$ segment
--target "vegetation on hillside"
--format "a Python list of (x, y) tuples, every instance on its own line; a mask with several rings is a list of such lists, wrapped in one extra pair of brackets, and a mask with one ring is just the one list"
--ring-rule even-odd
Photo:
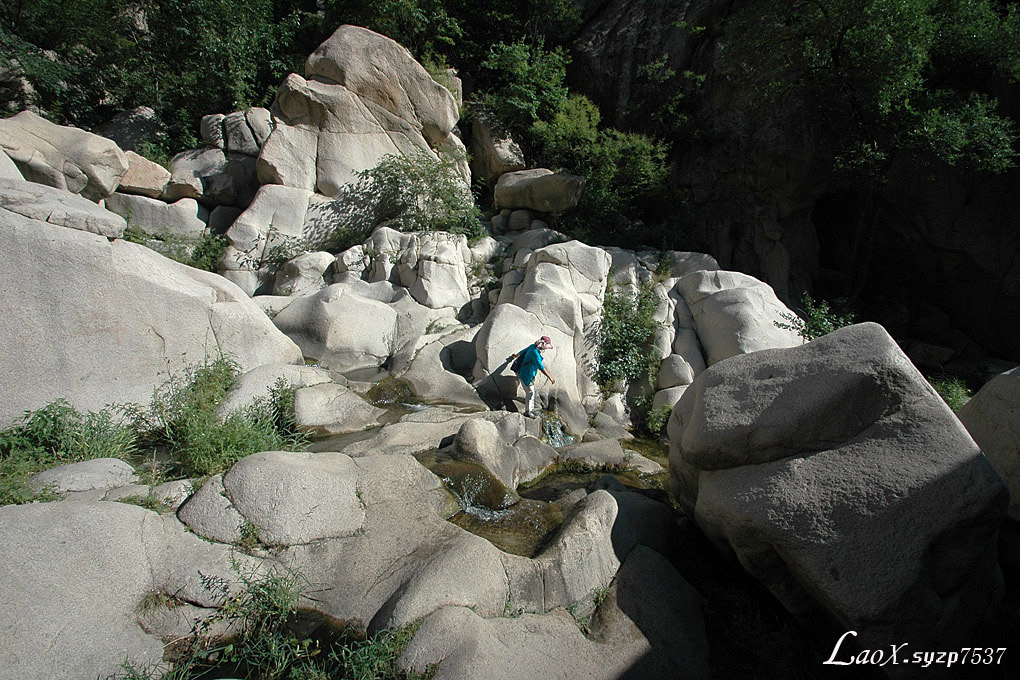
[(307, 442), (295, 427), (293, 405), (295, 388), (279, 380), (265, 396), (257, 397), (250, 405), (220, 417), (219, 408), (240, 372), (236, 364), (220, 357), (173, 376), (155, 390), (150, 406), (110, 405), (97, 412), (82, 413), (62, 399), (25, 415), (21, 422), (0, 432), (0, 505), (24, 503), (52, 497), (52, 493), (38, 493), (29, 485), (29, 478), (43, 470), (60, 465), (101, 458), (138, 459), (144, 456), (149, 462), (149, 481), (156, 483), (172, 478), (208, 476), (224, 471), (242, 457), (264, 450), (302, 450)]
[[(511, 5), (461, 0), (192, 0), (40, 0), (0, 5), (0, 53), (26, 77), (32, 91), (18, 93), (8, 77), (8, 114), (32, 103), (58, 122), (92, 128), (121, 110), (150, 105), (165, 133), (149, 141), (146, 153), (161, 157), (194, 145), (201, 115), (270, 103), (284, 74), (301, 71), (304, 58), (342, 23), (362, 25), (396, 39), (436, 72), (451, 64), (469, 78), (469, 99), (487, 104), (524, 148), (528, 162), (587, 176), (583, 203), (556, 225), (593, 242), (682, 248), (676, 219), (688, 199), (670, 183), (670, 155), (682, 153), (698, 135), (694, 112), (705, 75), (678, 67), (671, 55), (649, 50), (644, 63), (634, 63), (634, 110), (626, 111), (632, 130), (603, 126), (604, 114), (569, 80), (570, 40), (582, 23), (579, 11), (570, 0), (528, 1)], [(799, 101), (816, 137), (834, 152), (832, 167), (841, 186), (877, 187), (894, 156), (902, 151), (979, 171), (1000, 172), (1016, 164), (1016, 124), (996, 98), (1020, 80), (1020, 12), (1015, 4), (983, 0), (784, 0), (744, 3), (741, 10), (717, 15), (708, 27), (688, 23), (679, 4), (672, 24), (696, 44), (709, 41), (718, 46), (730, 87), (747, 106), (766, 110)], [(874, 205), (864, 201), (860, 239), (866, 242)]]
[[(299, 606), (306, 582), (301, 573), (278, 567), (262, 570), (233, 561), (233, 568), (238, 577), (239, 587), (221, 577), (203, 576), (203, 586), (220, 607), (216, 612), (198, 622), (187, 638), (177, 641), (164, 662), (154, 667), (145, 667), (128, 660), (122, 666), (123, 672), (109, 676), (106, 680), (187, 680), (205, 677), (257, 678), (261, 680), (326, 680), (330, 678), (350, 678), (356, 680), (412, 680), (421, 676), (399, 670), (395, 661), (418, 628), (418, 622), (366, 637), (357, 629), (335, 630), (330, 625), (310, 626), (308, 621), (302, 622)], [(154, 592), (145, 608), (173, 608), (177, 603), (173, 598)], [(227, 637), (212, 635), (213, 628), (224, 628), (232, 633)]]

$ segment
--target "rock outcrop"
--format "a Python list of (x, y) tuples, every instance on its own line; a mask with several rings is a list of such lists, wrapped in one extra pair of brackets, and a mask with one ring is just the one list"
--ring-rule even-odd
[(1009, 488), (1011, 498), (1008, 513), (1011, 520), (1020, 522), (1020, 369), (1012, 369), (997, 376), (979, 390), (959, 411), (957, 415), (993, 467)]
[[(373, 167), (387, 154), (410, 155), (421, 150), (430, 154), (451, 152), (455, 158), (463, 156), (464, 146), (453, 133), (458, 117), (456, 102), (448, 90), (434, 81), (406, 49), (392, 40), (363, 28), (343, 25), (307, 59), (304, 78), (291, 73), (281, 85), (272, 108), (275, 128), (260, 152), (257, 175), (263, 183), (280, 184), (332, 196), (355, 179), (355, 173)], [(465, 161), (462, 170), (466, 183), (469, 179)]]
[(113, 141), (79, 129), (56, 125), (29, 111), (24, 111), (14, 116), (0, 121), (0, 147), (15, 163), (25, 179), (79, 194), (93, 201), (99, 201), (115, 191), (129, 167), (127, 156)]
[(883, 329), (873, 323), (845, 328), (798, 348), (765, 350), (724, 360), (700, 374), (675, 407), (669, 423), (672, 490), (721, 550), (731, 553), (791, 611), (824, 626), (825, 619), (835, 621), (839, 631), (856, 630), (860, 647), (874, 649), (889, 639), (911, 640), (911, 644), (948, 647), (967, 639), (998, 596), (1000, 574), (995, 559), (997, 530), (1008, 502), (1004, 486), (966, 431)]
[[(123, 219), (105, 210), (102, 221), (83, 208), (88, 202), (80, 198), (58, 227), (41, 219), (57, 220), (61, 212), (45, 205), (46, 187), (22, 182), (13, 187), (23, 199), (16, 212), (0, 208), (0, 247), (11, 259), (2, 276), (0, 303), (19, 324), (6, 324), (0, 334), (7, 356), (0, 373), (0, 380), (9, 392), (0, 410), (0, 421), (8, 423), (60, 397), (80, 409), (97, 410), (110, 403), (149, 402), (154, 388), (166, 379), (166, 370), (175, 372), (220, 354), (229, 356), (247, 370), (266, 363), (300, 363), (300, 351), (240, 289), (214, 274), (199, 271), (167, 259), (142, 246), (62, 226), (123, 225)], [(70, 205), (76, 197), (63, 193), (63, 205)], [(23, 198), (42, 189), (36, 201)]]
[[(233, 580), (229, 547), (210, 543), (191, 534), (171, 515), (162, 515), (134, 506), (115, 502), (69, 501), (0, 507), (0, 529), (7, 547), (0, 556), (0, 630), (3, 636), (4, 661), (0, 677), (25, 680), (44, 680), (56, 677), (106, 677), (119, 673), (126, 658), (139, 666), (153, 666), (162, 660), (165, 644), (156, 629), (150, 634), (139, 623), (139, 612), (145, 610), (147, 600), (170, 601), (177, 597), (184, 610), (197, 609), (184, 603), (195, 603), (211, 614), (216, 598), (202, 587), (202, 575)], [(247, 569), (248, 559), (240, 554), (236, 557)]]

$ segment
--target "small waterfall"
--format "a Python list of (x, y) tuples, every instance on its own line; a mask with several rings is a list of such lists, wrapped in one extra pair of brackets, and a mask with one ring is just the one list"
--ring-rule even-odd
[(558, 448), (575, 443), (576, 437), (566, 433), (563, 423), (554, 413), (543, 412), (541, 418), (541, 439), (554, 448)]

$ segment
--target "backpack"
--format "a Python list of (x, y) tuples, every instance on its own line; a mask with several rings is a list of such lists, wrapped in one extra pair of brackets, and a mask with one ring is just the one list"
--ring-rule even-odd
[(523, 364), (525, 358), (528, 353), (534, 349), (534, 345), (530, 345), (520, 352), (517, 358), (513, 362), (510, 367), (515, 374), (519, 374), (521, 368)]

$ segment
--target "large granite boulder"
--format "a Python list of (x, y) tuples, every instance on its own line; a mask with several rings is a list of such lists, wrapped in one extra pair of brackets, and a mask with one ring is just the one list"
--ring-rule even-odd
[(770, 286), (750, 276), (736, 272), (700, 270), (681, 277), (676, 284), (676, 289), (689, 310), (706, 362), (710, 365), (732, 356), (769, 348), (798, 346), (804, 342), (796, 331), (786, 327), (796, 315), (780, 301)]
[(349, 285), (338, 283), (327, 287), (318, 293), (297, 298), (272, 319), (276, 326), (296, 342), (305, 356), (316, 360), (320, 366), (342, 373), (381, 366), (392, 353), (397, 314), (391, 306), (385, 302), (360, 296)]
[[(0, 368), (0, 381), (8, 391), (0, 410), (0, 422), (10, 423), (26, 411), (39, 408), (60, 397), (80, 409), (97, 410), (110, 403), (149, 403), (154, 388), (165, 380), (167, 371), (176, 372), (222, 353), (247, 370), (266, 363), (301, 363), (301, 352), (242, 291), (219, 276), (171, 261), (140, 245), (54, 225), (0, 209), (0, 248), (10, 258), (0, 277), (0, 302), (20, 323), (3, 325), (0, 336), (7, 357)], [(122, 219), (106, 211), (100, 211), (122, 224)]]
[(305, 235), (307, 213), (312, 195), (310, 191), (275, 185), (267, 185), (260, 188), (250, 205), (234, 221), (225, 234), (229, 244), (217, 267), (221, 274), (238, 285), (251, 296), (272, 270), (270, 263), (274, 249), (286, 249)]
[(466, 269), (472, 258), (466, 236), (441, 232), (419, 232), (403, 233), (387, 227), (378, 227), (362, 247), (362, 252), (371, 253), (365, 266), (369, 282), (387, 280), (405, 287), (418, 303), (432, 309), (448, 307), (458, 311), (470, 301)]
[[(343, 25), (306, 60), (305, 78), (290, 73), (281, 85), (272, 108), (275, 127), (259, 154), (258, 175), (263, 183), (281, 184), (332, 196), (355, 179), (355, 173), (374, 167), (386, 154), (410, 155), (423, 150), (431, 155), (448, 150), (460, 156), (465, 148), (453, 132), (458, 116), (454, 95), (433, 80), (404, 47), (392, 40), (363, 28)], [(466, 184), (468, 180), (466, 163), (461, 164)]]
[(157, 198), (163, 194), (165, 188), (171, 177), (171, 173), (164, 167), (132, 151), (125, 151), (128, 162), (128, 169), (118, 187), (118, 191), (146, 196), (152, 198)]
[(112, 238), (121, 238), (126, 227), (124, 219), (75, 194), (34, 182), (15, 179), (0, 179), (0, 224), (6, 224), (8, 219), (17, 221), (23, 220), (36, 221), (60, 227), (65, 227)]
[(507, 209), (524, 209), (547, 213), (556, 213), (565, 211), (577, 205), (583, 191), (585, 180), (580, 176), (552, 172), (551, 170), (539, 168), (505, 173), (500, 176), (494, 191), (494, 199), (497, 207)]
[(206, 233), (209, 211), (192, 198), (182, 198), (170, 203), (144, 196), (127, 194), (118, 192), (108, 197), (105, 202), (107, 209), (125, 219), (129, 224), (152, 236), (189, 238), (196, 239)]
[[(592, 620), (591, 629), (587, 637), (567, 611), (560, 609), (544, 614), (529, 614), (485, 620), (467, 608), (443, 608), (428, 617), (399, 659), (402, 668), (421, 673), (434, 667), (436, 679), (477, 680), (551, 677), (600, 679), (647, 678), (708, 679), (708, 648), (700, 609), (701, 597), (660, 554), (640, 545), (631, 552)], [(562, 664), (554, 674), (552, 664)]]
[(1020, 368), (1014, 368), (999, 375), (983, 386), (958, 412), (959, 419), (967, 429), (990, 463), (1009, 488), (1011, 497), (1008, 513), (1011, 520), (1020, 521)]
[(493, 122), (491, 113), (482, 105), (471, 105), (471, 145), (472, 155), (470, 165), (474, 177), (490, 185), (505, 173), (519, 171), (525, 168), (524, 156), (518, 144), (507, 134), (501, 132)]
[(823, 626), (834, 621), (834, 635), (854, 629), (859, 647), (876, 649), (892, 640), (906, 640), (924, 649), (947, 649), (966, 642), (997, 597), (1001, 577), (996, 562), (996, 533), (1008, 503), (1004, 486), (959, 421), (882, 328), (874, 323), (844, 328), (798, 348), (765, 350), (721, 361), (699, 375), (674, 408), (669, 424), (672, 490), (719, 548), (736, 556), (789, 610)]
[(273, 294), (280, 296), (304, 295), (316, 292), (326, 286), (326, 276), (337, 258), (329, 252), (318, 251), (305, 253), (287, 261), (277, 270), (275, 280)]
[(30, 480), (31, 485), (35, 490), (49, 489), (59, 493), (101, 490), (105, 491), (137, 482), (138, 478), (133, 468), (127, 462), (113, 458), (99, 458), (59, 466), (45, 470), (33, 476)]
[[(165, 643), (158, 630), (144, 629), (138, 619), (148, 600), (177, 598), (183, 610), (189, 608), (188, 602), (210, 607), (214, 596), (202, 587), (203, 576), (236, 580), (230, 566), (232, 558), (227, 546), (208, 543), (187, 531), (175, 518), (123, 503), (68, 501), (0, 507), (0, 534), (4, 535), (5, 549), (0, 555), (0, 633), (3, 637), (3, 658), (0, 675), (4, 680), (49, 680), (53, 678), (109, 677), (119, 673), (126, 658), (141, 667), (161, 662)], [(249, 561), (243, 554), (233, 557), (246, 569)]]
[(375, 425), (387, 411), (373, 406), (345, 386), (333, 383), (322, 383), (300, 388), (295, 392), (294, 402), (295, 422), (302, 429), (333, 434), (360, 431)]
[(79, 194), (93, 201), (97, 201), (115, 192), (129, 166), (127, 156), (113, 141), (76, 128), (59, 126), (29, 111), (24, 111), (14, 116), (0, 121), (0, 148), (15, 162), (25, 179)]
[(588, 347), (585, 336), (601, 315), (603, 299), (609, 274), (611, 258), (604, 250), (575, 241), (545, 245), (543, 238), (542, 246), (534, 251), (524, 248), (515, 251), (511, 259), (513, 269), (504, 277), (495, 308), (489, 315), (476, 336), (476, 363), (474, 374), (479, 391), (493, 406), (502, 405), (517, 410), (518, 379), (508, 370), (507, 357), (547, 334), (553, 341), (553, 349), (544, 352), (544, 362), (556, 381), (556, 385), (547, 384), (544, 377), (538, 377), (542, 407), (556, 409), (571, 430), (579, 433), (588, 428), (585, 410), (595, 411), (602, 395), (586, 371)]
[(16, 180), (23, 181), (25, 178), (12, 159), (5, 153), (0, 150), (0, 179)]

